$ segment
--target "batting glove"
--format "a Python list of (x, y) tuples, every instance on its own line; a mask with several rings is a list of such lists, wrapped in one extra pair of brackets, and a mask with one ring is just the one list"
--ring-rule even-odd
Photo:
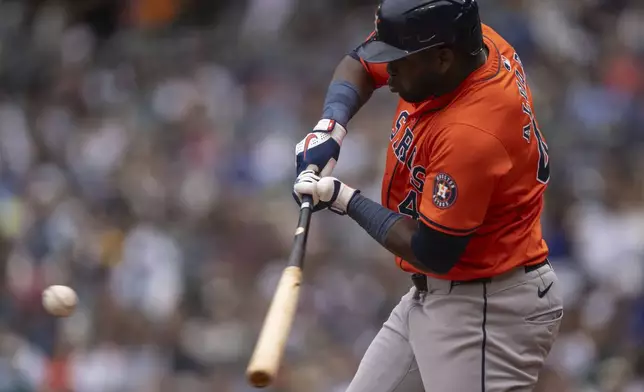
[(316, 211), (327, 208), (333, 212), (342, 215), (346, 215), (348, 205), (352, 197), (360, 191), (350, 187), (333, 177), (324, 177), (320, 178), (313, 170), (304, 170), (298, 177), (294, 185), (293, 193), (295, 198), (301, 203), (302, 195), (311, 195), (313, 200), (314, 206), (313, 211)]
[(296, 168), (298, 176), (310, 166), (316, 167), (319, 175), (323, 177), (330, 175), (334, 168), (339, 157), (342, 142), (347, 133), (346, 129), (335, 121), (328, 119), (322, 119), (317, 124), (311, 133), (307, 134), (305, 138), (297, 144), (295, 149), (296, 161)]

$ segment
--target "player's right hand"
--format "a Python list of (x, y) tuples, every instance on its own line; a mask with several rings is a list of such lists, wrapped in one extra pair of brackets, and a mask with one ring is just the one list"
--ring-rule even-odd
[(350, 201), (355, 193), (359, 191), (348, 186), (336, 178), (332, 177), (318, 177), (313, 170), (304, 170), (298, 177), (294, 185), (293, 194), (300, 205), (302, 201), (303, 195), (310, 195), (313, 200), (313, 212), (324, 209), (328, 209), (333, 212), (340, 215), (345, 215)]
[(331, 174), (339, 157), (341, 144), (347, 133), (346, 129), (335, 121), (328, 119), (321, 119), (310, 133), (295, 146), (297, 176), (314, 165), (316, 171), (321, 177), (328, 176)]

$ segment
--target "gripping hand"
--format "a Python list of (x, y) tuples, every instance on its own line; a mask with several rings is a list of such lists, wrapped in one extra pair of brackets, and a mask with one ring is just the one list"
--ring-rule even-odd
[(348, 205), (352, 197), (359, 191), (350, 187), (333, 177), (324, 177), (320, 178), (313, 170), (304, 170), (298, 177), (294, 185), (293, 194), (296, 199), (301, 203), (302, 195), (311, 195), (313, 200), (314, 206), (313, 211), (317, 211), (326, 208), (340, 215), (346, 215)]
[(298, 176), (311, 166), (315, 167), (318, 174), (323, 177), (330, 175), (334, 168), (339, 157), (341, 144), (347, 133), (346, 129), (335, 121), (327, 119), (324, 119), (319, 121), (311, 133), (307, 134), (306, 137), (297, 144), (295, 149), (297, 174)]

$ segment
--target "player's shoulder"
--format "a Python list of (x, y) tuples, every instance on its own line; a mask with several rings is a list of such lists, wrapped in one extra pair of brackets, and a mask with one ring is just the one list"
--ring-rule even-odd
[(496, 44), (497, 47), (501, 52), (512, 51), (514, 50), (512, 46), (499, 33), (490, 26), (482, 23), (482, 28), (483, 36)]
[(499, 34), (490, 27), (485, 25), (483, 29), (486, 44), (489, 50), (487, 69), (477, 80), (473, 81), (467, 89), (449, 105), (442, 118), (445, 127), (450, 124), (465, 124), (502, 139), (504, 131), (515, 123), (522, 121), (522, 101), (514, 81), (515, 76), (515, 67), (513, 63), (518, 56), (512, 46)]
[[(467, 101), (468, 96), (481, 106), (485, 106), (483, 102), (480, 102), (478, 95), (483, 94), (489, 97), (494, 97), (499, 99), (508, 98), (516, 98), (515, 94), (507, 94), (515, 91), (506, 82), (514, 76), (513, 67), (513, 62), (518, 60), (518, 54), (512, 45), (505, 40), (502, 36), (489, 26), (483, 24), (483, 29), (484, 43), (488, 50), (488, 61), (486, 72), (482, 72), (471, 82), (463, 101)], [(463, 106), (472, 107), (471, 102)]]

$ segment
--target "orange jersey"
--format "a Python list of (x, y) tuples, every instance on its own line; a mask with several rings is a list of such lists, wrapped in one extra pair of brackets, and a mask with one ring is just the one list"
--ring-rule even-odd
[[(452, 235), (472, 235), (466, 250), (454, 268), (446, 275), (426, 274), (441, 279), (466, 280), (495, 276), (518, 266), (539, 263), (547, 257), (548, 249), (542, 235), (540, 216), (543, 206), (543, 195), (549, 179), (549, 163), (546, 143), (540, 132), (533, 111), (532, 97), (519, 56), (511, 46), (492, 29), (483, 25), (484, 41), (489, 51), (487, 62), (467, 78), (453, 93), (413, 105), (400, 99), (391, 132), (382, 189), (382, 204), (390, 209), (421, 221), (433, 229)], [(387, 83), (386, 64), (363, 63), (379, 88)], [(404, 260), (397, 258), (398, 265), (407, 272), (420, 272)]]

